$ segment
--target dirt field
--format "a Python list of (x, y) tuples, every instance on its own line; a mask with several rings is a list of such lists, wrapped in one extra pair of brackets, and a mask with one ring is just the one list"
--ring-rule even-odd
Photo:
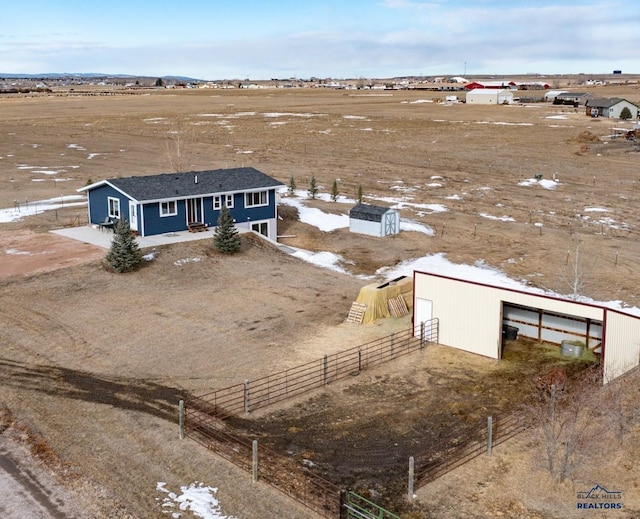
[[(345, 230), (324, 233), (299, 222), (282, 221), (283, 243), (343, 255), (352, 274), (375, 276), (377, 269), (431, 253), (444, 252), (451, 261), (471, 263), (481, 260), (533, 285), (568, 292), (561, 275), (580, 240), (580, 256), (589, 275), (582, 293), (598, 300), (620, 300), (636, 306), (640, 245), (638, 241), (639, 155), (631, 145), (608, 137), (621, 123), (591, 119), (570, 109), (548, 105), (489, 107), (429, 103), (439, 94), (414, 92), (374, 94), (286, 90), (257, 92), (156, 92), (137, 96), (0, 98), (0, 207), (76, 193), (75, 189), (100, 178), (171, 171), (176, 132), (180, 132), (188, 170), (251, 165), (287, 183), (292, 175), (303, 190), (313, 174), (324, 192), (337, 180), (342, 194), (353, 197), (361, 184), (367, 202), (403, 199), (402, 216), (433, 227), (436, 237), (406, 232), (387, 240), (351, 235)], [(216, 254), (205, 241), (176, 245), (157, 251), (156, 259), (134, 275), (116, 276), (99, 267), (102, 252), (43, 233), (87, 219), (82, 209), (66, 208), (0, 226), (0, 364), (4, 438), (35, 443), (28, 438), (42, 438), (36, 453), (52, 464), (85, 517), (163, 517), (155, 487), (162, 480), (174, 489), (197, 480), (220, 488), (218, 496), (226, 513), (246, 519), (262, 517), (311, 517), (309, 512), (190, 442), (177, 440), (176, 401), (187, 392), (203, 392), (288, 367), (386, 334), (407, 323), (392, 321), (353, 327), (342, 322), (361, 285), (369, 281), (313, 267), (253, 240), (245, 240), (243, 253), (230, 258)], [(535, 451), (535, 437), (484, 464), (472, 463), (419, 493), (435, 517), (565, 517), (578, 489), (598, 481), (623, 489), (627, 505), (637, 508), (639, 476), (635, 465), (617, 474), (593, 465), (569, 488), (525, 491), (546, 475), (532, 472), (523, 451)], [(405, 364), (366, 375), (365, 381), (329, 393), (360, 398), (385, 387), (411, 401), (423, 402), (422, 393), (404, 391), (417, 376), (454, 384), (459, 371), (474, 379), (487, 411), (499, 405), (499, 386), (481, 386), (506, 367), (444, 349), (425, 355), (433, 365)], [(429, 423), (426, 415), (400, 421), (386, 404), (366, 431), (387, 427), (392, 419), (397, 434), (407, 433), (411, 423)], [(638, 104), (640, 92), (635, 84), (598, 89), (597, 97), (618, 95)], [(554, 189), (518, 184), (537, 175), (558, 181)], [(269, 424), (316, 416), (299, 406), (291, 416), (274, 415)], [(349, 205), (315, 202), (324, 211), (345, 212)], [(623, 463), (638, 453), (625, 449), (612, 458)], [(510, 488), (502, 475), (508, 466), (515, 480)], [(559, 514), (545, 500), (565, 506)], [(585, 131), (601, 139), (586, 143)], [(467, 418), (472, 412), (464, 406), (459, 414)]]

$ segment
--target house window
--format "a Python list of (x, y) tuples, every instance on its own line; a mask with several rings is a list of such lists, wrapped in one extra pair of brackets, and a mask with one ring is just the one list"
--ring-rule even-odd
[(120, 201), (118, 198), (108, 197), (108, 216), (112, 218), (119, 219), (120, 217)]
[(174, 199), (173, 201), (163, 202), (160, 203), (160, 216), (162, 217), (173, 216), (177, 215), (177, 203)]
[(268, 232), (268, 223), (266, 222), (258, 222), (256, 223), (252, 223), (251, 226), (251, 230), (264, 236), (269, 237)]
[(215, 211), (221, 209), (222, 204), (224, 200), (226, 207), (230, 209), (234, 207), (234, 200), (232, 194), (225, 195), (217, 195), (213, 197), (213, 207)]
[(261, 192), (247, 193), (245, 195), (245, 207), (249, 207), (264, 206), (268, 205), (268, 195), (267, 191), (259, 191)]

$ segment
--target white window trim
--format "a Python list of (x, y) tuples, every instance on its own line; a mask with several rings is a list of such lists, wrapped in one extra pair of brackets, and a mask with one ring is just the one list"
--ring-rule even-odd
[(254, 226), (258, 226), (260, 227), (266, 224), (266, 228), (267, 234), (263, 235), (269, 238), (269, 233), (270, 229), (269, 228), (269, 220), (261, 220), (259, 221), (255, 221), (250, 223), (250, 227), (251, 231), (261, 234), (260, 230), (256, 230), (255, 231)]
[[(159, 210), (160, 212), (160, 217), (168, 217), (175, 216), (178, 214), (177, 205), (177, 201), (173, 200), (172, 201), (160, 202)], [(168, 210), (169, 208), (169, 204), (173, 204), (174, 211), (163, 211), (163, 206), (166, 206)]]
[[(120, 219), (121, 212), (120, 203), (120, 199), (115, 197), (108, 197), (108, 216), (112, 218)], [(112, 211), (112, 207), (116, 209), (116, 211)]]
[[(262, 207), (269, 205), (269, 192), (265, 190), (266, 191), (258, 191), (249, 193), (245, 193), (245, 208)], [(251, 203), (254, 195), (259, 194), (261, 199), (264, 192), (265, 199), (265, 203), (259, 203), (255, 204)]]
[(229, 210), (234, 207), (234, 198), (233, 194), (228, 194), (224, 195), (213, 195), (213, 210), (220, 210), (222, 207), (223, 202)]

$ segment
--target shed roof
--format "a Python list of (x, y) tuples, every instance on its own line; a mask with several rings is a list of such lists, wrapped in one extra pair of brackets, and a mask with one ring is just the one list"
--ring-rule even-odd
[(352, 208), (349, 213), (349, 217), (354, 219), (378, 222), (382, 222), (382, 216), (389, 211), (393, 211), (391, 208), (361, 203)]
[(282, 186), (282, 183), (252, 167), (242, 167), (240, 168), (222, 169), (182, 173), (168, 173), (155, 175), (108, 179), (80, 189), (79, 191), (87, 191), (104, 184), (109, 184), (131, 198), (139, 202), (212, 195), (216, 194), (257, 190)]

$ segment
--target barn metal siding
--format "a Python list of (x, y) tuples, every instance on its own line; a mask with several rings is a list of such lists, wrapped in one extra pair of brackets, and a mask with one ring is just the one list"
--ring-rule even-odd
[(571, 314), (564, 313), (560, 314), (554, 313), (544, 308), (526, 308), (510, 306), (510, 303), (506, 302), (503, 308), (503, 323), (517, 327), (520, 335), (534, 339), (559, 344), (564, 340), (579, 340), (584, 342), (592, 349), (600, 345), (602, 341), (602, 318), (596, 320), (579, 316), (575, 313)]
[[(590, 336), (604, 335), (603, 361), (605, 381), (609, 381), (638, 365), (640, 360), (640, 317), (599, 306), (559, 299), (549, 296), (529, 293), (417, 271), (414, 274), (414, 301), (418, 298), (432, 301), (432, 316), (439, 319), (439, 343), (492, 358), (499, 358), (501, 349), (501, 326), (503, 318), (510, 319), (508, 310), (503, 317), (503, 303), (507, 303), (590, 320)], [(570, 332), (562, 338), (558, 335), (553, 335), (553, 343), (571, 337), (571, 320), (561, 316), (545, 315), (545, 323), (556, 324), (560, 327), (568, 326)], [(575, 322), (576, 335), (580, 333), (581, 327), (580, 322)], [(534, 333), (533, 327), (523, 329), (523, 333), (529, 332)]]
[(500, 354), (501, 334), (501, 299), (484, 286), (415, 272), (415, 285), (414, 296), (432, 301), (432, 316), (439, 319), (439, 343), (477, 354), (498, 359)]
[(613, 310), (607, 310), (605, 333), (605, 346), (603, 374), (605, 383), (610, 381), (623, 374), (633, 368), (638, 366), (640, 358), (640, 318)]

